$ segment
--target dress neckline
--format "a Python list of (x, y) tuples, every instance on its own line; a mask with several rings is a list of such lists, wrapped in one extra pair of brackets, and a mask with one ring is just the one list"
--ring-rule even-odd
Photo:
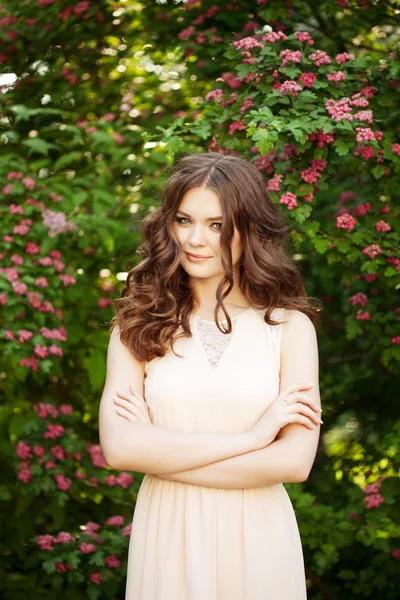
[[(241, 312), (233, 317), (231, 317), (231, 321), (236, 321), (238, 318), (246, 313), (250, 310), (254, 310), (252, 306), (249, 306)], [(192, 315), (194, 316), (193, 317), (205, 322), (210, 323), (215, 323), (215, 319), (206, 319), (202, 317), (201, 317), (196, 313)], [(227, 323), (227, 319), (223, 319), (218, 321), (222, 323)]]

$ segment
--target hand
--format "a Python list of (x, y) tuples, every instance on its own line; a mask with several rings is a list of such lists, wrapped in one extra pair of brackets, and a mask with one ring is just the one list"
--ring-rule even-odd
[(128, 392), (121, 392), (117, 389), (117, 396), (113, 396), (113, 401), (115, 405), (117, 414), (131, 422), (138, 421), (152, 424), (152, 416), (151, 411), (143, 397), (139, 393), (132, 383), (129, 387), (130, 391)]
[(321, 421), (318, 413), (322, 410), (305, 394), (300, 392), (299, 390), (312, 388), (312, 384), (294, 384), (281, 392), (274, 401), (272, 405), (267, 409), (261, 417), (248, 431), (256, 442), (257, 448), (261, 449), (267, 446), (274, 440), (280, 429), (291, 423), (298, 423), (304, 425), (310, 429), (314, 429)]

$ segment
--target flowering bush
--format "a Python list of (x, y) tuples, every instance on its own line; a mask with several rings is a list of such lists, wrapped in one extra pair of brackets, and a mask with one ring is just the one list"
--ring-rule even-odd
[(399, 383), (394, 376), (399, 358), (397, 289), (399, 276), (397, 187), (400, 155), (397, 39), (390, 2), (351, 0), (318, 3), (191, 0), (180, 3), (122, 3), (37, 0), (1, 3), (2, 71), (18, 76), (14, 84), (1, 84), (2, 136), (0, 170), (1, 210), (0, 320), (2, 395), (0, 414), (2, 466), (1, 503), (4, 515), (0, 548), (4, 560), (0, 596), (8, 600), (61, 592), (64, 597), (122, 598), (131, 518), (141, 475), (110, 471), (100, 453), (97, 423), (99, 397), (104, 379), (108, 324), (119, 285), (135, 261), (139, 221), (153, 206), (171, 160), (182, 151), (208, 150), (245, 155), (264, 173), (271, 197), (293, 221), (292, 256), (301, 263), (309, 293), (322, 298), (325, 305), (319, 337), (321, 390), (325, 418), (319, 453), (309, 482), (287, 485), (298, 517), (305, 555), (310, 598), (396, 597), (398, 586), (399, 533), (397, 448), (399, 436), (395, 403)]

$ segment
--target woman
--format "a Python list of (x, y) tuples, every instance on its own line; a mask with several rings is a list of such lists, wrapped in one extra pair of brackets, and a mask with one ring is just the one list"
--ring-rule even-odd
[(107, 376), (100, 408), (100, 443), (108, 464), (114, 468), (146, 473), (137, 496), (129, 548), (126, 600), (302, 600), (307, 597), (302, 548), (294, 511), (283, 483), (306, 480), (314, 461), (319, 437), (320, 407), (316, 329), (320, 301), (307, 298), (299, 272), (283, 250), (289, 227), (267, 195), (265, 180), (253, 164), (236, 156), (206, 153), (185, 156), (179, 160), (164, 189), (161, 205), (142, 222), (144, 260), (129, 273), (113, 321), (107, 360)]

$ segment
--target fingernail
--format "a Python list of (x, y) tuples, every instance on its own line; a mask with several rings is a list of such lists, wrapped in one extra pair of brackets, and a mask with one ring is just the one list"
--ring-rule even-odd
[(321, 420), (318, 422), (323, 423), (323, 421)]
[(116, 391), (119, 395), (119, 390), (120, 389), (116, 388)]

